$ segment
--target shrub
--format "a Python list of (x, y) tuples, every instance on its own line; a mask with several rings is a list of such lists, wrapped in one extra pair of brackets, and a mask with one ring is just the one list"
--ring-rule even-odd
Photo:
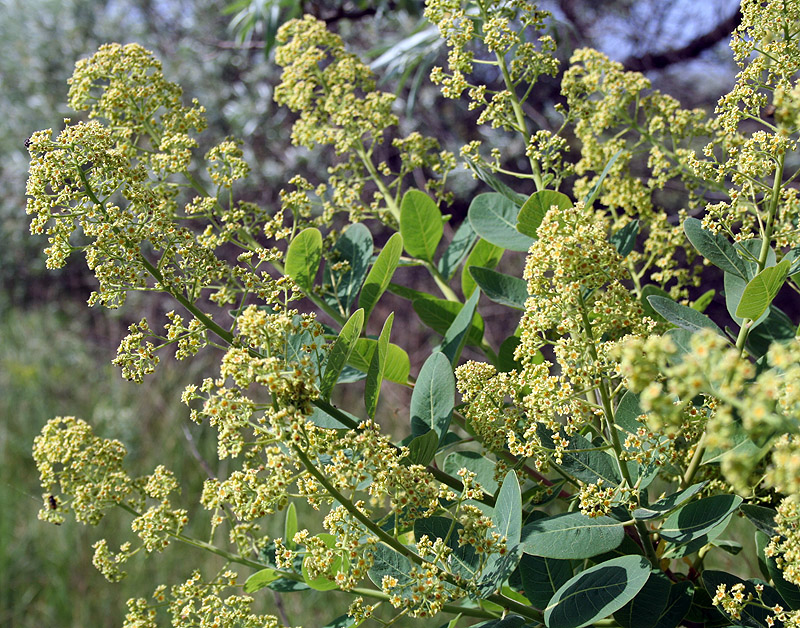
[[(393, 158), (377, 162), (376, 147), (395, 132), (394, 96), (377, 90), (372, 74), (323, 23), (308, 16), (282, 26), (275, 55), (284, 72), (274, 98), (298, 114), (291, 135), (298, 146), (331, 145), (339, 157), (324, 183), (291, 177), (276, 212), (235, 200), (234, 188), (249, 172), (238, 142), (227, 139), (205, 154), (205, 175), (192, 164), (205, 110), (196, 101), (187, 106), (150, 53), (136, 45), (107, 45), (78, 65), (70, 82), (69, 105), (89, 119), (30, 137), (29, 212), (32, 232), (48, 234), (47, 265), (57, 267), (80, 250), (100, 283), (89, 303), (118, 308), (130, 290), (166, 292), (183, 308), (169, 313), (163, 331), (143, 320), (131, 326), (114, 361), (133, 382), (153, 373), (168, 346), (183, 360), (213, 345), (224, 351), (218, 372), (182, 393), (192, 420), (215, 430), (227, 474), (207, 480), (197, 500), (212, 514), (208, 541), (188, 536), (176, 478), (164, 464), (142, 477), (130, 474), (122, 443), (99, 435), (77, 417), (50, 420), (33, 445), (45, 498), (40, 517), (59, 524), (67, 515), (96, 526), (112, 507), (129, 512), (135, 537), (118, 548), (97, 542), (94, 563), (110, 581), (121, 580), (131, 555), (157, 553), (176, 540), (219, 555), (249, 575), (193, 573), (183, 584), (159, 584), (151, 599), (130, 599), (125, 626), (154, 626), (163, 614), (175, 626), (275, 626), (278, 619), (253, 613), (251, 602), (261, 589), (338, 589), (353, 595), (350, 611), (335, 626), (359, 626), (382, 603), (400, 616), (454, 615), (449, 626), (483, 617), (483, 626), (573, 628), (594, 624), (666, 628), (681, 625), (799, 625), (800, 353), (795, 321), (773, 303), (780, 290), (800, 288), (796, 142), (799, 121), (800, 3), (745, 0), (731, 47), (742, 71), (712, 118), (650, 88), (648, 80), (591, 50), (576, 51), (562, 80), (561, 130), (532, 130), (522, 107), (538, 77), (558, 72), (554, 40), (540, 33), (549, 17), (529, 2), (502, 0), (428, 0), (425, 14), (440, 30), (449, 50), (447, 67), (432, 70), (445, 98), (468, 98), (481, 123), (523, 138), (529, 169), (512, 172), (498, 149), (484, 155), (479, 141), (463, 146), (461, 158), (493, 191), (477, 195), (449, 243), (442, 243), (448, 177), (457, 159), (418, 132), (392, 141)], [(420, 319), (443, 337), (413, 378), (407, 352), (390, 340), (395, 316), (376, 307), (387, 290), (408, 301)], [(761, 573), (749, 580), (705, 566), (713, 553), (742, 551), (740, 542), (722, 536), (736, 513), (752, 522)], [(384, 380), (411, 387), (408, 437), (394, 444), (375, 419)], [(481, 294), (517, 313), (519, 326), (499, 347), (489, 346), (478, 306)], [(708, 265), (722, 272), (728, 324), (703, 313), (710, 301)], [(416, 266), (431, 275), (439, 294), (391, 283), (399, 266)], [(324, 534), (299, 527), (294, 504), (299, 499), (324, 512)], [(364, 379), (364, 404), (341, 409), (330, 401), (336, 390)], [(683, 210), (671, 217), (652, 200), (668, 183), (683, 190)], [(522, 279), (495, 270), (505, 250), (528, 252)], [(472, 82), (476, 63), (491, 66), (503, 79), (502, 89)], [(262, 521), (283, 509), (286, 521), (283, 539), (263, 536)], [(483, 353), (486, 361), (460, 360), (465, 345)], [(394, 231), (376, 255), (372, 232)], [(572, 136), (581, 144), (578, 159), (568, 159)]]

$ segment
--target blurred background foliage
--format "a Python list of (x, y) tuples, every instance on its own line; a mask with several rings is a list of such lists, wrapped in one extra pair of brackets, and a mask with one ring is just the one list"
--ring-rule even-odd
[[(205, 460), (214, 460), (215, 445), (189, 422), (178, 391), (214, 369), (214, 356), (175, 368), (166, 367), (142, 388), (123, 381), (109, 362), (129, 320), (162, 315), (166, 305), (133, 297), (121, 312), (88, 311), (84, 305), (94, 281), (79, 258), (59, 272), (46, 271), (40, 251), (45, 243), (28, 235), (24, 193), (28, 159), (23, 142), (35, 129), (52, 128), (57, 132), (72, 113), (66, 107), (66, 82), (77, 59), (90, 55), (102, 42), (139, 42), (163, 61), (166, 77), (183, 85), (186, 98), (197, 97), (208, 111), (209, 127), (201, 151), (227, 136), (242, 138), (253, 173), (240, 196), (268, 207), (276, 206), (280, 188), (295, 172), (320, 182), (333, 155), (292, 147), (288, 140), (292, 115), (272, 102), (272, 92), (280, 73), (271, 62), (275, 32), (284, 20), (311, 12), (343, 36), (352, 50), (372, 62), (382, 89), (398, 92), (397, 108), (402, 120), (398, 136), (417, 130), (436, 137), (452, 151), (474, 138), (503, 148), (510, 163), (521, 158), (523, 149), (492, 129), (478, 129), (464, 103), (442, 100), (426, 79), (430, 66), (443, 63), (446, 52), (422, 16), (423, 0), (54, 0), (0, 0), (0, 400), (0, 626), (119, 626), (127, 597), (148, 594), (155, 582), (176, 582), (200, 565), (195, 552), (173, 545), (161, 559), (131, 563), (128, 580), (111, 586), (91, 566), (91, 543), (103, 535), (118, 543), (125, 537), (128, 520), (110, 521), (101, 532), (68, 522), (56, 529), (35, 519), (42, 500), (30, 452), (32, 441), (45, 421), (57, 414), (79, 416), (91, 422), (102, 436), (119, 438), (128, 446), (135, 473), (147, 473), (158, 463), (167, 462), (191, 496), (206, 476)], [(565, 60), (576, 47), (595, 46), (630, 69), (646, 72), (656, 87), (678, 97), (685, 105), (712, 108), (734, 73), (727, 47), (728, 34), (738, 21), (737, 0), (552, 0), (539, 3), (555, 14), (550, 27)], [(284, 613), (290, 623), (318, 626), (346, 610), (347, 597), (330, 594), (325, 598), (289, 595), (263, 600), (263, 608)], [(552, 107), (559, 101), (558, 78), (539, 83), (526, 113), (539, 128), (556, 128), (561, 124)], [(463, 220), (470, 197), (482, 186), (464, 170), (453, 182), (452, 230)], [(403, 432), (405, 391), (388, 390), (382, 397), (382, 417), (391, 432)], [(279, 536), (283, 524), (277, 517), (264, 531)], [(203, 569), (211, 573), (220, 565), (212, 558), (204, 558)], [(408, 322), (406, 333), (419, 336), (421, 329)], [(203, 530), (203, 513), (196, 513), (197, 533)], [(480, 78), (489, 84), (499, 79), (489, 74)], [(489, 312), (487, 329), (495, 324)], [(224, 476), (224, 467), (211, 470)]]

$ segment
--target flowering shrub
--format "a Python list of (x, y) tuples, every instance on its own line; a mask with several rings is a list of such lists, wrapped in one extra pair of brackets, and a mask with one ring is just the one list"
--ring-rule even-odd
[[(236, 184), (249, 173), (238, 142), (227, 139), (205, 154), (206, 176), (196, 171), (195, 138), (205, 126), (201, 104), (186, 105), (153, 56), (137, 45), (107, 45), (78, 65), (70, 82), (69, 104), (88, 119), (32, 134), (28, 208), (32, 232), (48, 234), (47, 265), (59, 268), (72, 253), (83, 252), (100, 285), (89, 302), (118, 308), (131, 290), (164, 292), (178, 302), (162, 332), (144, 320), (132, 325), (114, 360), (126, 378), (138, 382), (158, 368), (159, 354), (174, 346), (177, 359), (189, 359), (210, 345), (223, 349), (219, 372), (184, 390), (191, 420), (216, 431), (219, 460), (229, 459), (226, 476), (209, 478), (197, 499), (212, 517), (207, 541), (187, 535), (187, 510), (178, 506), (179, 482), (164, 465), (138, 478), (131, 473), (122, 443), (101, 437), (79, 418), (59, 417), (47, 424), (33, 445), (45, 498), (40, 517), (57, 524), (69, 515), (94, 526), (114, 507), (130, 513), (133, 538), (117, 549), (98, 541), (93, 562), (110, 581), (121, 580), (132, 555), (158, 553), (175, 540), (224, 557), (229, 565), (215, 577), (194, 572), (183, 584), (157, 586), (151, 599), (130, 599), (124, 626), (274, 626), (278, 619), (254, 614), (250, 604), (265, 590), (339, 589), (354, 598), (348, 614), (330, 625), (359, 626), (381, 605), (393, 607), (396, 618), (447, 615), (450, 628), (483, 619), (486, 627), (614, 625), (636, 627), (800, 625), (800, 354), (795, 321), (773, 303), (780, 290), (800, 291), (800, 206), (796, 152), (800, 121), (800, 2), (742, 0), (742, 24), (733, 35), (732, 49), (742, 71), (712, 117), (689, 110), (594, 50), (578, 50), (563, 76), (560, 131), (533, 130), (522, 106), (539, 76), (558, 72), (553, 39), (539, 35), (549, 17), (526, 0), (428, 0), (426, 14), (448, 44), (448, 65), (431, 73), (446, 98), (467, 98), (480, 123), (523, 137), (529, 169), (511, 173), (498, 150), (467, 143), (460, 157), (493, 190), (476, 196), (450, 242), (442, 243), (448, 176), (458, 161), (435, 140), (417, 133), (392, 141), (392, 162), (375, 160), (376, 148), (397, 123), (392, 95), (376, 90), (373, 74), (322, 23), (308, 16), (280, 29), (275, 59), (285, 70), (274, 97), (298, 114), (291, 136), (299, 146), (331, 145), (338, 156), (326, 182), (291, 178), (275, 212), (235, 199)], [(443, 339), (413, 378), (406, 350), (390, 341), (395, 314), (378, 321), (376, 305), (387, 289), (410, 301), (414, 311)], [(748, 580), (704, 566), (713, 553), (742, 551), (744, 545), (724, 535), (734, 515), (746, 517), (761, 571)], [(375, 420), (383, 380), (412, 387), (408, 437), (395, 444)], [(519, 313), (519, 326), (499, 348), (488, 345), (478, 305), (480, 294)], [(714, 293), (692, 301), (708, 264), (723, 272), (728, 324), (703, 314)], [(429, 272), (441, 294), (432, 295), (390, 282), (400, 264)], [(335, 388), (364, 379), (364, 407), (338, 408), (330, 402)], [(652, 200), (667, 183), (685, 190), (677, 221)], [(296, 499), (324, 513), (324, 533), (312, 534), (297, 523)], [(528, 252), (522, 279), (495, 271), (504, 250)], [(502, 90), (472, 82), (475, 63), (493, 66), (504, 81)], [(266, 517), (286, 511), (284, 538), (269, 538), (260, 530)], [(394, 232), (377, 254), (368, 223)], [(485, 361), (461, 361), (466, 345), (485, 355)], [(580, 155), (570, 159), (567, 132), (580, 140)], [(316, 311), (300, 312), (297, 302), (304, 297)]]

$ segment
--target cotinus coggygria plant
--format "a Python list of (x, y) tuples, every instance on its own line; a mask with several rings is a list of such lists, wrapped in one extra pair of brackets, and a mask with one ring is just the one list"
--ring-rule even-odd
[[(427, 0), (425, 14), (446, 43), (447, 63), (430, 74), (445, 98), (466, 100), (478, 123), (525, 144), (525, 166), (513, 171), (501, 150), (470, 141), (457, 157), (421, 133), (399, 134), (394, 95), (378, 90), (373, 74), (324, 23), (309, 16), (282, 25), (274, 58), (284, 70), (274, 98), (296, 114), (291, 139), (300, 147), (328, 146), (335, 159), (323, 182), (289, 174), (277, 208), (237, 200), (237, 183), (249, 175), (239, 142), (227, 138), (201, 157), (196, 154), (205, 111), (163, 75), (159, 62), (139, 45), (106, 45), (77, 65), (68, 92), (77, 119), (29, 137), (31, 232), (47, 235), (47, 264), (55, 269), (80, 252), (99, 282), (89, 304), (117, 308), (131, 291), (160, 292), (175, 302), (162, 324), (133, 323), (114, 360), (126, 378), (138, 383), (158, 369), (163, 351), (187, 361), (200, 352), (220, 352), (219, 368), (182, 393), (188, 419), (215, 433), (220, 464), (198, 494), (186, 494), (168, 465), (136, 470), (121, 442), (74, 417), (57, 417), (45, 425), (33, 445), (44, 497), (42, 519), (100, 525), (108, 510), (121, 509), (131, 518), (131, 541), (94, 544), (94, 564), (110, 582), (122, 580), (136, 553), (155, 561), (168, 544), (182, 542), (223, 557), (227, 566), (215, 574), (187, 571), (185, 582), (158, 584), (151, 597), (130, 599), (123, 626), (277, 626), (280, 620), (255, 610), (252, 603), (272, 590), (338, 590), (353, 602), (330, 626), (407, 625), (434, 615), (440, 625), (503, 628), (800, 626), (800, 345), (797, 312), (778, 308), (800, 293), (800, 157), (800, 0), (744, 0), (730, 47), (741, 72), (712, 115), (688, 109), (596, 50), (577, 50), (561, 73), (546, 13), (527, 0)], [(525, 101), (542, 75), (561, 76), (560, 129), (538, 129), (526, 115)], [(411, 389), (405, 438), (395, 442), (377, 420), (381, 389), (393, 385)], [(388, 303), (405, 319), (416, 317), (438, 336), (436, 349), (413, 369)], [(466, 219), (445, 229), (459, 160), (486, 186), (472, 198)], [(505, 307), (517, 326), (501, 344), (492, 344), (481, 311), (490, 301)], [(680, 212), (667, 212), (656, 200), (666, 185), (681, 193)], [(209, 513), (210, 530), (197, 531), (188, 515), (193, 500)], [(266, 536), (265, 521), (285, 517), (283, 537)], [(299, 501), (309, 503), (320, 516), (297, 520)], [(340, 393), (363, 380), (363, 398)], [(498, 271), (506, 268), (525, 255), (519, 274)], [(489, 67), (502, 83), (482, 84)]]

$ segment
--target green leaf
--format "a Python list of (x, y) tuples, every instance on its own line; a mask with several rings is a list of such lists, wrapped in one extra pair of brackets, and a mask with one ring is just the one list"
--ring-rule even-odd
[(284, 526), (284, 543), (288, 549), (294, 550), (296, 544), (293, 539), (298, 530), (298, 526), (296, 510), (294, 502), (290, 502), (287, 508)]
[(744, 262), (726, 236), (720, 233), (716, 234), (702, 228), (702, 223), (698, 218), (688, 217), (683, 224), (684, 230), (689, 240), (698, 252), (710, 262), (725, 272), (730, 273), (743, 279), (747, 279), (747, 269)]
[[(312, 589), (319, 591), (328, 591), (338, 588), (334, 579), (336, 574), (347, 569), (348, 563), (341, 554), (337, 554), (332, 563), (328, 572), (312, 579), (308, 571), (308, 563), (312, 557), (308, 556), (303, 560), (301, 572), (305, 583)], [(329, 549), (335, 548), (335, 538), (332, 534), (322, 533), (316, 536), (323, 540)]]
[(724, 495), (717, 495), (691, 502), (671, 514), (664, 522), (659, 530), (659, 534), (664, 540), (679, 545), (684, 545), (699, 538), (704, 537), (707, 542), (718, 536), (724, 531), (732, 516), (742, 503), (742, 498), (736, 495)]
[[(422, 298), (415, 299), (412, 303), (413, 308), (423, 323), (444, 336), (462, 308), (462, 304), (452, 301), (427, 296)], [(484, 321), (476, 311), (473, 317), (466, 339), (466, 345), (480, 345), (483, 338), (484, 328)]]
[[(757, 238), (753, 238), (738, 242), (734, 246), (739, 253), (747, 270), (746, 280), (751, 280), (759, 271), (757, 260), (761, 254), (762, 240)], [(765, 268), (775, 266), (777, 262), (777, 258), (776, 253), (773, 248), (769, 247), (766, 261), (764, 265)]]
[(701, 313), (705, 311), (712, 301), (716, 293), (716, 289), (711, 289), (703, 293), (700, 297), (699, 297), (691, 303), (691, 307)]
[(742, 504), (740, 510), (755, 527), (758, 530), (771, 537), (776, 535), (775, 522), (776, 510), (767, 507), (751, 504)]
[(398, 581), (399, 593), (402, 597), (407, 598), (411, 596), (410, 585), (413, 581), (409, 574), (412, 567), (410, 560), (401, 554), (385, 545), (379, 543), (373, 546), (373, 563), (368, 572), (368, 576), (375, 585), (380, 589), (382, 585), (382, 581), (385, 576), (393, 577)]
[(372, 419), (375, 415), (378, 400), (386, 366), (387, 357), (389, 352), (389, 339), (394, 318), (393, 311), (387, 318), (384, 324), (371, 359), (365, 384), (365, 404), (368, 416)]
[(785, 259), (776, 266), (765, 268), (750, 281), (745, 288), (736, 311), (736, 316), (753, 320), (758, 319), (770, 305), (785, 282), (791, 262)]
[[(783, 606), (784, 602), (775, 589), (767, 585), (762, 585), (763, 589), (759, 594), (753, 581), (746, 581), (734, 575), (722, 571), (710, 570), (705, 570), (702, 575), (703, 585), (710, 596), (715, 596), (719, 584), (724, 584), (729, 593), (733, 586), (740, 584), (744, 586), (743, 596), (746, 600), (752, 595), (753, 601), (745, 604), (741, 611), (741, 617), (737, 619), (732, 618), (726, 614), (721, 606), (716, 607), (718, 611), (724, 615), (737, 626), (744, 626), (750, 628), (770, 628), (771, 624), (767, 617), (774, 616), (770, 609), (777, 605)], [(776, 621), (774, 625), (781, 625)]]
[(521, 310), (525, 310), (525, 303), (528, 297), (527, 283), (522, 279), (501, 273), (485, 267), (471, 266), (468, 270), (473, 279), (488, 298), (497, 303)]
[(323, 628), (355, 628), (363, 623), (364, 620), (357, 620), (350, 616), (346, 614), (344, 614), (332, 620), (326, 624)]
[(560, 514), (528, 523), (523, 527), (521, 545), (525, 553), (549, 558), (568, 559), (580, 559), (589, 558), (614, 549), (619, 546), (624, 537), (624, 528), (621, 522), (606, 516), (590, 517), (578, 512)]
[(443, 539), (448, 547), (452, 550), (451, 557), (451, 567), (456, 575), (460, 575), (468, 579), (474, 577), (481, 564), (481, 559), (471, 544), (459, 545), (459, 531), (463, 529), (462, 525), (448, 518), (435, 516), (416, 520), (414, 524), (414, 536), (418, 539), (426, 534), (430, 540)]
[(453, 366), (457, 364), (464, 346), (475, 314), (480, 292), (475, 291), (471, 297), (466, 301), (448, 329), (443, 337), (440, 350), (447, 356)]
[(594, 483), (599, 479), (603, 479), (605, 486), (617, 486), (621, 480), (616, 462), (610, 455), (600, 450), (590, 450), (593, 446), (589, 440), (578, 434), (574, 434), (569, 437), (569, 446), (563, 453), (562, 468), (569, 474), (586, 483)]
[(634, 249), (636, 238), (639, 232), (639, 220), (633, 220), (609, 237), (610, 243), (615, 247), (622, 258), (624, 258)]
[(766, 354), (771, 344), (775, 342), (781, 342), (793, 339), (797, 334), (795, 325), (789, 317), (772, 303), (765, 314), (758, 319), (764, 322), (756, 327), (756, 323), (753, 324), (747, 338), (747, 346), (756, 358)]
[(643, 423), (638, 419), (646, 413), (641, 409), (637, 395), (631, 391), (626, 391), (619, 403), (616, 409), (614, 419), (615, 424), (621, 427), (627, 432), (631, 434), (636, 434)]
[(474, 266), (489, 268), (494, 268), (499, 262), (504, 252), (504, 249), (496, 246), (485, 240), (481, 239), (477, 243), (468, 257), (462, 270), (461, 279), (461, 285), (464, 296), (467, 297), (471, 296), (477, 285), (470, 272), (470, 268)]
[(319, 266), (322, 254), (322, 236), (318, 229), (310, 227), (298, 233), (289, 245), (286, 255), (285, 268), (285, 274), (293, 279), (303, 290), (308, 291), (312, 288)]
[[(410, 371), (410, 361), (407, 353), (399, 346), (389, 343), (383, 378), (406, 385)], [(378, 341), (371, 338), (359, 338), (348, 360), (349, 365), (366, 373), (368, 372)]]
[(407, 191), (403, 197), (400, 210), (400, 231), (405, 249), (410, 256), (432, 262), (437, 247), (443, 234), (443, 221), (441, 212), (434, 202), (428, 195), (421, 191), (412, 189)]
[(455, 476), (460, 469), (465, 468), (476, 474), (476, 479), (483, 489), (490, 494), (494, 494), (499, 486), (495, 479), (495, 464), (487, 458), (476, 452), (468, 451), (450, 453), (445, 460), (444, 467), (445, 472)]
[(520, 562), (519, 567), (524, 591), (533, 606), (542, 609), (547, 606), (557, 590), (573, 576), (570, 561), (542, 557), (524, 554)]
[(519, 212), (517, 219), (516, 229), (521, 233), (537, 240), (538, 236), (537, 231), (546, 213), (555, 205), (559, 210), (564, 210), (570, 208), (573, 204), (571, 199), (564, 194), (556, 191), (548, 190), (540, 190), (532, 194), (525, 202)]
[(508, 615), (500, 619), (489, 620), (472, 626), (472, 628), (532, 628), (539, 625), (538, 623), (528, 623), (528, 620), (518, 615)]
[(440, 259), (438, 265), (439, 272), (448, 280), (454, 276), (460, 264), (466, 257), (478, 238), (477, 234), (473, 230), (469, 220), (464, 220), (455, 233), (449, 245)]
[[(506, 338), (501, 344), (497, 356), (498, 358), (496, 366), (500, 372), (508, 372), (514, 369), (521, 370), (521, 363), (514, 358), (515, 351), (520, 342), (520, 336), (513, 335)], [(543, 359), (542, 354), (537, 351), (537, 355)], [(541, 363), (541, 361), (533, 363)]]
[(639, 520), (648, 520), (662, 517), (690, 499), (702, 490), (707, 483), (704, 481), (672, 494), (646, 507), (642, 507), (638, 508), (633, 511), (633, 517)]
[(343, 327), (339, 335), (330, 350), (320, 385), (320, 394), (323, 399), (328, 400), (339, 375), (347, 362), (355, 346), (362, 329), (364, 318), (364, 309), (358, 309), (348, 320)]
[(497, 497), (493, 519), (496, 531), (507, 539), (507, 548), (510, 550), (520, 542), (520, 538), (522, 526), (522, 507), (520, 486), (515, 473), (512, 468), (506, 475)]
[(495, 245), (506, 249), (523, 252), (528, 250), (534, 241), (531, 237), (521, 233), (516, 229), (517, 219), (520, 210), (519, 206), (501, 194), (495, 193), (485, 193), (477, 196), (471, 202), (468, 212), (468, 217), (474, 231), (484, 239)]
[(613, 614), (615, 620), (624, 628), (677, 628), (691, 607), (694, 591), (691, 583), (687, 581), (672, 583), (668, 577), (662, 573), (653, 571), (645, 585), (633, 599)]
[(662, 289), (652, 284), (646, 284), (642, 289), (640, 301), (645, 315), (658, 322), (665, 321), (665, 320), (650, 304), (648, 300), (649, 296), (659, 296), (667, 298), (670, 298), (669, 293)]
[(413, 390), (410, 406), (412, 435), (419, 436), (432, 429), (437, 433), (441, 442), (447, 433), (455, 403), (455, 378), (451, 364), (445, 355), (440, 352), (434, 352), (423, 364)]
[[(329, 305), (348, 313), (357, 296), (366, 275), (373, 253), (373, 243), (371, 234), (368, 228), (359, 222), (348, 226), (339, 238), (333, 248), (332, 255), (326, 268), (326, 279), (329, 284), (335, 287), (335, 291), (324, 295)], [(347, 268), (342, 271), (332, 271), (332, 265), (337, 262), (347, 262)]]
[(650, 575), (650, 563), (642, 556), (624, 556), (599, 564), (580, 573), (563, 585), (555, 594), (545, 611), (544, 620), (548, 628), (581, 628), (606, 617), (619, 610), (635, 597), (645, 585)]
[(467, 156), (465, 159), (467, 164), (473, 171), (479, 179), (483, 181), (499, 194), (518, 206), (522, 206), (527, 197), (516, 192), (494, 175), (492, 171), (484, 167), (481, 163), (474, 160)]
[(623, 149), (619, 149), (609, 160), (595, 183), (590, 191), (584, 199), (584, 205), (587, 207), (591, 207), (595, 200), (605, 179), (610, 171), (613, 165), (623, 152)]
[(677, 303), (670, 298), (655, 295), (646, 297), (651, 306), (662, 316), (668, 321), (682, 328), (694, 333), (703, 329), (712, 329), (725, 338), (724, 332), (707, 316), (689, 307)]
[(249, 576), (245, 582), (243, 589), (245, 593), (253, 593), (268, 586), (268, 585), (281, 577), (280, 573), (272, 569), (266, 568), (268, 569), (263, 569)]
[(439, 436), (435, 431), (429, 430), (423, 434), (412, 439), (408, 444), (409, 452), (409, 460), (411, 464), (417, 464), (427, 466), (433, 459), (439, 446)]
[(382, 249), (367, 276), (361, 291), (358, 304), (365, 312), (365, 321), (369, 319), (372, 310), (388, 286), (398, 264), (403, 248), (403, 240), (401, 234), (396, 233), (391, 236)]

